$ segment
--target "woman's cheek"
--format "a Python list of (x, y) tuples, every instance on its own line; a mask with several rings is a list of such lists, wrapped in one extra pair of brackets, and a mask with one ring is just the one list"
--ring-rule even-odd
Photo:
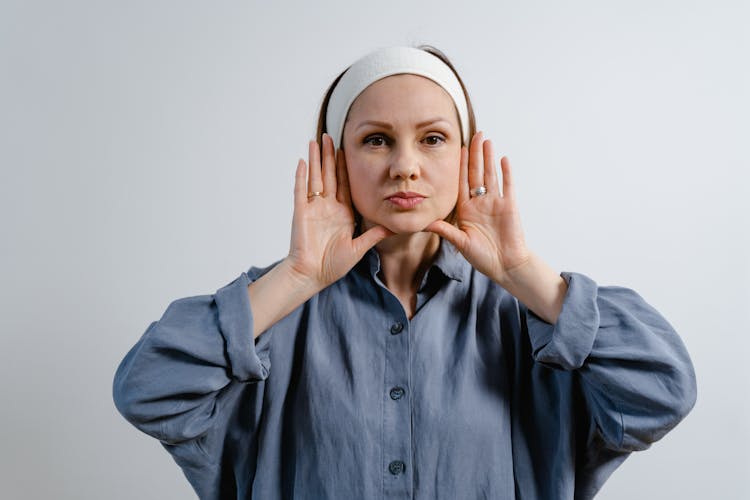
[(374, 193), (372, 189), (368, 190), (364, 185), (358, 182), (355, 186), (350, 186), (350, 191), (352, 202), (356, 211), (363, 215), (369, 214), (372, 205), (372, 201), (371, 199)]

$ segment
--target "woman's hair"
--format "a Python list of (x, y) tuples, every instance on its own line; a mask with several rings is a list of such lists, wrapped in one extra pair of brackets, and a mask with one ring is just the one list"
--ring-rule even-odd
[[(437, 57), (442, 61), (452, 70), (461, 86), (463, 92), (467, 103), (469, 136), (463, 138), (463, 143), (467, 146), (476, 131), (476, 125), (474, 111), (466, 88), (460, 76), (446, 55), (436, 48), (428, 45), (423, 45), (416, 47)], [(322, 136), (327, 130), (326, 116), (329, 103), (333, 91), (344, 74), (350, 68), (347, 68), (333, 81), (326, 92), (319, 111), (316, 134), (316, 139), (319, 145), (322, 145)]]
[[(469, 143), (476, 132), (476, 122), (472, 104), (465, 86), (460, 76), (446, 55), (436, 48), (429, 45), (419, 45), (418, 49), (425, 51), (437, 57), (447, 65), (455, 75), (461, 87), (466, 100), (467, 108), (469, 136), (463, 138), (463, 144), (468, 147)], [(316, 134), (317, 143), (322, 146), (322, 134), (328, 132), (327, 127), (326, 118), (329, 102), (334, 89), (342, 77), (350, 67), (347, 67), (332, 83), (326, 92), (319, 111)], [(356, 222), (355, 235), (360, 234), (361, 228), (361, 216), (353, 206)], [(455, 225), (456, 219), (456, 210), (455, 207), (446, 218), (445, 221)], [(343, 148), (343, 138), (342, 140), (342, 150)]]

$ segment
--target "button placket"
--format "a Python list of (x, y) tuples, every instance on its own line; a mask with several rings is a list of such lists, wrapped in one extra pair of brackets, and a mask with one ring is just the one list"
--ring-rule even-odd
[[(407, 458), (412, 456), (411, 415), (411, 407), (406, 396), (410, 380), (410, 340), (408, 320), (399, 314), (393, 317), (385, 335), (385, 372), (383, 396), (384, 400), (383, 422), (384, 438), (383, 448), (384, 456), (384, 473), (386, 477), (384, 495), (390, 498), (404, 498), (411, 497), (412, 482), (411, 477), (411, 467), (407, 468)], [(404, 312), (398, 303), (400, 313)]]

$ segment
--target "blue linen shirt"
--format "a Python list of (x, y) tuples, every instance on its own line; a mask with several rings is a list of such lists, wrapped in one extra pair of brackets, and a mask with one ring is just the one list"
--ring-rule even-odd
[(160, 320), (153, 322), (117, 368), (113, 389), (115, 404), (124, 417), (142, 431), (158, 439), (177, 462), (201, 499), (565, 499), (591, 499), (612, 471), (633, 451), (645, 449), (676, 425), (694, 405), (697, 391), (694, 371), (686, 349), (669, 323), (634, 291), (620, 287), (601, 287), (583, 274), (561, 273), (569, 287), (555, 325), (546, 323), (494, 282), (477, 271), (445, 240), (418, 291), (416, 312), (411, 320), (379, 278), (379, 257), (374, 248), (344, 277), (319, 293), (254, 339), (247, 285), (270, 269), (253, 268), (213, 294), (172, 301)]

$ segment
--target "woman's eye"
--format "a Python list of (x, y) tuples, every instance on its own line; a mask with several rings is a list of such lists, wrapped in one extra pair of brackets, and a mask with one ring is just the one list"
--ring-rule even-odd
[(442, 143), (446, 141), (445, 140), (442, 136), (436, 135), (431, 135), (424, 138), (425, 142), (429, 145), (437, 145)]
[(374, 136), (369, 136), (364, 139), (364, 143), (368, 145), (375, 146), (382, 146), (386, 145), (386, 141), (384, 137), (379, 135), (372, 135)]

